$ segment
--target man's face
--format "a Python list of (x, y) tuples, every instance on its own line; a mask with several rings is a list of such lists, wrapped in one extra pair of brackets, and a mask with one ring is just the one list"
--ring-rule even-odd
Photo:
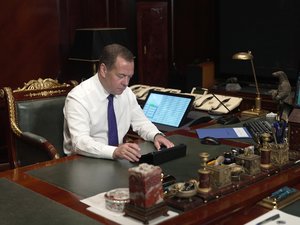
[(121, 57), (117, 57), (115, 64), (111, 69), (112, 70), (108, 70), (105, 64), (101, 64), (100, 67), (100, 75), (102, 78), (102, 83), (104, 87), (109, 93), (114, 95), (118, 95), (122, 94), (122, 93), (128, 85), (130, 80), (132, 77), (134, 73), (134, 61), (130, 62), (127, 61)]

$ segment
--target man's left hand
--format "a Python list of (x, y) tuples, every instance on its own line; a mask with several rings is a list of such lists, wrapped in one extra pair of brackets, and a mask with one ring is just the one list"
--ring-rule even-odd
[(161, 147), (162, 146), (163, 146), (167, 148), (169, 148), (174, 147), (174, 143), (173, 143), (162, 135), (161, 134), (157, 134), (154, 139), (154, 145), (158, 151)]

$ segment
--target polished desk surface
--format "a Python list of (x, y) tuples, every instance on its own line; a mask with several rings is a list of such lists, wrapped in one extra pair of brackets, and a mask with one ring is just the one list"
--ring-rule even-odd
[[(7, 183), (11, 186), (13, 184), (17, 184), (19, 189), (22, 187), (22, 192), (30, 190), (31, 195), (38, 193), (40, 197), (46, 198), (32, 203), (38, 205), (47, 200), (52, 199), (51, 207), (44, 209), (51, 211), (60, 210), (60, 214), (72, 215), (84, 224), (94, 224), (95, 220), (102, 224), (116, 224), (116, 223), (86, 210), (88, 206), (80, 202), (80, 200), (114, 188), (128, 186), (128, 168), (132, 167), (136, 165), (124, 160), (115, 161), (111, 160), (97, 159), (79, 156), (71, 156), (12, 170), (0, 173), (0, 191), (3, 187), (2, 182)], [(182, 212), (177, 216), (161, 223), (162, 224), (243, 224), (268, 211), (268, 210), (255, 204), (279, 188), (286, 185), (300, 189), (300, 167), (296, 165), (289, 169), (278, 171), (278, 173), (265, 178), (248, 186), (243, 187), (229, 194), (223, 196), (219, 196), (205, 204), (194, 208), (188, 211)], [(194, 130), (185, 129), (168, 133), (170, 139), (176, 143), (183, 143), (187, 144), (187, 156), (183, 158), (177, 159), (160, 165), (164, 173), (174, 175), (178, 181), (182, 181), (192, 178), (197, 178), (197, 171), (200, 165), (198, 154), (205, 151), (214, 157), (233, 147), (245, 147), (251, 144), (251, 140), (247, 139), (231, 140), (222, 140), (221, 145), (217, 146), (201, 145)], [(140, 143), (143, 148), (149, 148), (148, 143)], [(201, 126), (218, 126), (212, 122)], [(11, 199), (11, 204), (19, 205), (18, 201)], [(12, 210), (12, 208), (7, 209), (3, 208), (5, 204), (1, 203), (3, 211), (4, 210)], [(9, 201), (8, 198), (0, 198), (4, 202)], [(56, 203), (59, 207), (55, 207)]]

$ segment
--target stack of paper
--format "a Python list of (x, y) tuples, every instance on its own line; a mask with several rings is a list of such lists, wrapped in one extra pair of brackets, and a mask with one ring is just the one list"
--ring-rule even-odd
[[(93, 196), (82, 200), (80, 201), (90, 206), (86, 209), (94, 213), (106, 218), (123, 225), (143, 225), (143, 222), (140, 221), (130, 217), (126, 217), (125, 218), (124, 213), (119, 213), (108, 210), (105, 206), (105, 199), (104, 197), (105, 193), (101, 193), (94, 196)], [(149, 225), (154, 225), (178, 215), (178, 213), (169, 210), (168, 212), (169, 216), (161, 216), (149, 221)]]
[(245, 224), (246, 225), (262, 225), (260, 224), (276, 225), (280, 224), (293, 225), (300, 224), (300, 217), (295, 216), (276, 209), (274, 209), (266, 213), (259, 217)]

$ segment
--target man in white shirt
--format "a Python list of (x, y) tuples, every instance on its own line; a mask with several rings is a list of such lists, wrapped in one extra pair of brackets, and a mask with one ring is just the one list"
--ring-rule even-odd
[[(67, 155), (74, 154), (79, 154), (97, 158), (118, 159), (125, 159), (133, 162), (138, 161), (141, 155), (139, 146), (135, 143), (123, 143), (123, 139), (131, 126), (133, 131), (138, 133), (144, 140), (153, 141), (156, 148), (158, 149), (163, 145), (169, 148), (175, 145), (164, 137), (154, 124), (147, 119), (138, 103), (134, 94), (128, 86), (130, 80), (134, 73), (134, 55), (126, 48), (117, 44), (112, 44), (105, 47), (100, 58), (98, 73), (76, 86), (67, 96), (64, 109), (64, 115), (65, 119), (64, 126), (64, 151)], [(108, 124), (107, 117), (108, 95), (114, 95), (113, 99), (113, 103), (116, 119), (118, 140), (119, 146), (108, 145)]]

